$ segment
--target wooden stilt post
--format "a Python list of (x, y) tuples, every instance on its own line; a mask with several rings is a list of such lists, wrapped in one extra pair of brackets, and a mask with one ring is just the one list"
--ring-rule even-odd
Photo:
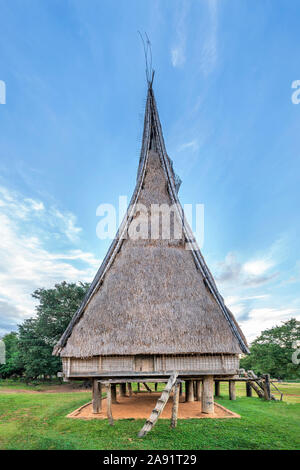
[(197, 380), (193, 381), (193, 387), (194, 399), (196, 402), (197, 398), (197, 381), (195, 381)]
[(127, 384), (129, 396), (132, 396), (132, 385), (130, 382)]
[(176, 382), (174, 387), (173, 398), (172, 414), (171, 419), (171, 428), (175, 428), (177, 424), (178, 409), (179, 399), (180, 388), (178, 382)]
[(202, 381), (198, 380), (196, 382), (196, 399), (197, 401), (201, 401), (201, 382)]
[(250, 382), (246, 382), (246, 396), (248, 397), (252, 397), (252, 388)]
[(121, 397), (125, 397), (126, 395), (126, 383), (120, 383), (120, 395)]
[(220, 397), (220, 381), (215, 381), (215, 395), (216, 397)]
[(138, 382), (137, 385), (137, 391), (140, 392), (140, 382)]
[(158, 387), (158, 383), (156, 381), (155, 386), (155, 391), (157, 391)]
[(194, 400), (194, 394), (193, 381), (189, 380), (187, 381), (186, 382), (186, 401), (189, 402), (193, 402)]
[(101, 404), (102, 406), (101, 399), (101, 385), (98, 381), (97, 379), (93, 379), (92, 390), (92, 405), (93, 413), (99, 413), (101, 410)]
[(110, 425), (113, 425), (114, 423), (112, 414), (112, 410), (111, 406), (112, 402), (111, 385), (109, 382), (107, 385), (107, 414), (108, 420)]
[(267, 373), (264, 377), (263, 387), (264, 389), (264, 398), (267, 400), (271, 400), (270, 382), (270, 375), (268, 374)]
[(181, 381), (180, 383), (180, 396), (184, 395), (183, 394), (183, 386)]
[(116, 384), (111, 384), (111, 389), (112, 403), (117, 403), (117, 397)]
[(210, 413), (214, 413), (213, 387), (214, 383), (213, 376), (206, 376), (203, 378), (202, 399), (202, 412), (205, 413), (209, 414)]
[(229, 399), (232, 400), (236, 400), (236, 395), (235, 382), (234, 380), (230, 380), (229, 383)]

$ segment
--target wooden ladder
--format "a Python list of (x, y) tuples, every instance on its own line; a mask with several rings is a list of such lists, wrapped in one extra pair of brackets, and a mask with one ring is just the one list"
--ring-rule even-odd
[(143, 427), (138, 434), (138, 437), (143, 437), (154, 427), (168, 400), (172, 389), (176, 381), (178, 374), (176, 371), (170, 377), (167, 383), (165, 388), (157, 401), (156, 405), (151, 414), (149, 418), (146, 422)]

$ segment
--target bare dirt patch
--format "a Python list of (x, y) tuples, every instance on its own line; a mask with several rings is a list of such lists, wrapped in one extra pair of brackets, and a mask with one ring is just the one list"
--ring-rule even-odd
[[(131, 397), (118, 397), (117, 399), (118, 403), (112, 404), (112, 412), (114, 420), (127, 419), (147, 419), (155, 405), (160, 395), (159, 393), (138, 393), (140, 394), (135, 394)], [(201, 402), (184, 402), (182, 397), (179, 404), (178, 415), (178, 419), (201, 418), (240, 418), (240, 415), (236, 414), (220, 405), (215, 402), (215, 410), (214, 414), (206, 414), (201, 412)], [(97, 414), (92, 414), (92, 406), (90, 402), (71, 413), (66, 417), (73, 418), (78, 418), (87, 420), (94, 419), (107, 419), (106, 408), (106, 399), (102, 399), (102, 411)], [(162, 413), (161, 418), (170, 419), (171, 417), (172, 403), (172, 398), (171, 396)]]

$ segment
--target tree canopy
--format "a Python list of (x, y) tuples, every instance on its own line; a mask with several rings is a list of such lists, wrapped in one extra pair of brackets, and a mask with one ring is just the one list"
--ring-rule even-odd
[(4, 364), (0, 364), (0, 376), (4, 378), (10, 377), (13, 375), (21, 375), (24, 371), (22, 362), (20, 358), (20, 352), (18, 346), (18, 336), (17, 332), (12, 332), (5, 335), (2, 339), (4, 343), (5, 347), (5, 353), (6, 359)]
[[(250, 348), (251, 354), (241, 360), (240, 366), (248, 370), (250, 369), (259, 374), (269, 373), (273, 378), (290, 379), (300, 379), (300, 365), (297, 360), (293, 362), (293, 357), (298, 344), (300, 348), (300, 322), (295, 319), (291, 319), (280, 325), (263, 331), (259, 337), (254, 340)], [(300, 358), (300, 349), (299, 356)]]
[(38, 300), (35, 316), (24, 321), (19, 327), (18, 333), (10, 333), (3, 338), (6, 346), (6, 353), (7, 357), (6, 364), (0, 366), (0, 376), (7, 377), (16, 374), (20, 375), (24, 374), (26, 378), (34, 379), (42, 375), (47, 376), (56, 375), (61, 369), (61, 361), (59, 357), (52, 356), (53, 347), (65, 330), (73, 315), (79, 307), (90, 285), (86, 283), (71, 283), (64, 282), (55, 285), (52, 289), (39, 288), (32, 294), (34, 298)]

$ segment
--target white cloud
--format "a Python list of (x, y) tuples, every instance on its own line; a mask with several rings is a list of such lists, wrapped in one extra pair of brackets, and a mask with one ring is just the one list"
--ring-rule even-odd
[(277, 325), (293, 317), (300, 318), (299, 302), (292, 297), (284, 296), (278, 287), (287, 284), (282, 281), (283, 276), (290, 280), (290, 272), (284, 273), (281, 264), (285, 259), (287, 253), (288, 239), (284, 236), (277, 239), (263, 254), (256, 254), (248, 260), (240, 261), (238, 255), (230, 252), (222, 262), (216, 263), (214, 271), (215, 277), (226, 304), (236, 317), (249, 342), (253, 341), (263, 330)]
[(287, 308), (255, 308), (250, 310), (248, 316), (245, 320), (240, 320), (240, 325), (249, 342), (253, 341), (258, 335), (262, 331), (271, 328), (275, 326), (279, 326), (282, 322), (286, 321), (293, 317), (300, 319), (299, 309)]
[(178, 151), (179, 152), (186, 150), (197, 151), (199, 148), (198, 140), (196, 139), (193, 140), (188, 142), (187, 142), (179, 146)]
[(272, 262), (269, 261), (264, 259), (260, 259), (256, 260), (247, 262), (243, 265), (243, 270), (251, 275), (256, 276), (258, 276), (264, 273), (268, 270), (273, 266)]
[(240, 285), (256, 287), (260, 285), (268, 282), (278, 276), (278, 272), (268, 272), (274, 266), (274, 262), (265, 258), (258, 258), (254, 260), (250, 260), (244, 263), (240, 263), (237, 259), (237, 256), (231, 252), (226, 256), (224, 261), (218, 263), (216, 271), (216, 279), (222, 283), (234, 283), (238, 282)]
[(25, 318), (33, 314), (35, 302), (31, 295), (34, 290), (40, 287), (51, 287), (56, 283), (64, 280), (72, 282), (83, 281), (91, 281), (100, 263), (92, 253), (84, 251), (76, 247), (75, 243), (81, 230), (77, 225), (75, 216), (69, 212), (63, 212), (53, 207), (46, 207), (42, 201), (24, 198), (21, 194), (0, 187), (1, 202), (0, 211), (0, 225), (1, 229), (0, 242), (0, 329), (6, 331), (11, 329)]

